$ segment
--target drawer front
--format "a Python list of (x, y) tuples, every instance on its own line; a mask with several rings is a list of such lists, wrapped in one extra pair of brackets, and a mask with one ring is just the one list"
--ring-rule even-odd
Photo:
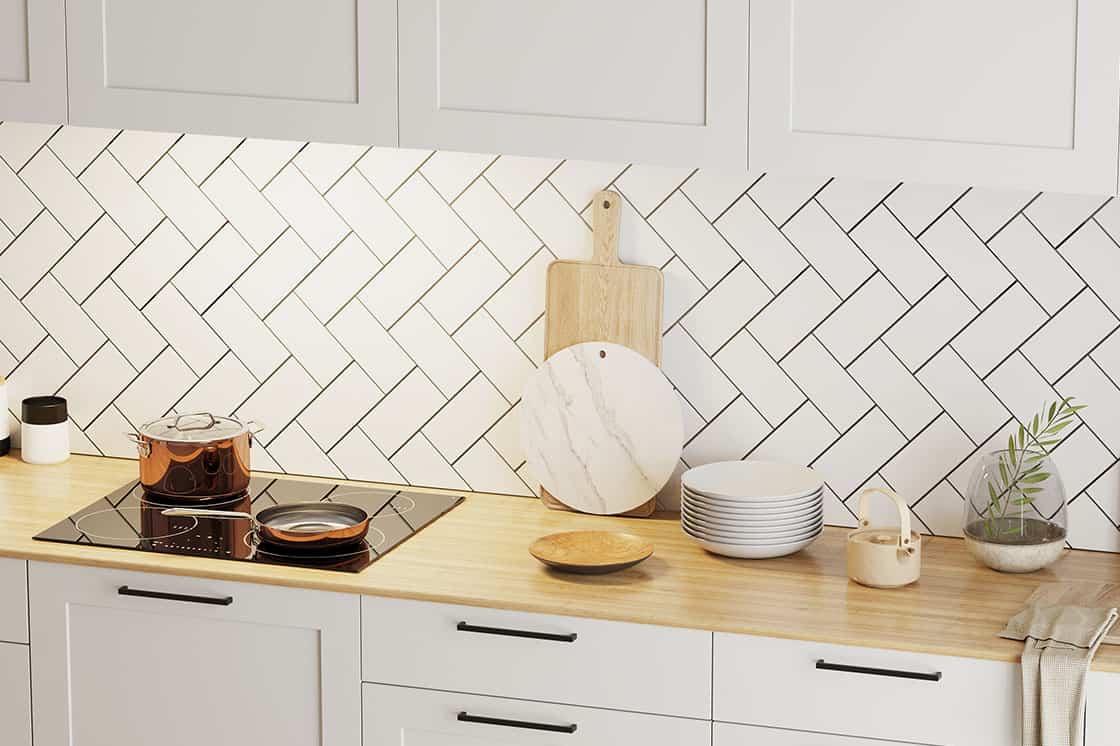
[(417, 744), (425, 746), (452, 746), (496, 744), (578, 746), (612, 746), (616, 744), (640, 744), (644, 746), (708, 746), (711, 742), (711, 723), (707, 721), (614, 711), (382, 685), (366, 684), (363, 688), (363, 746), (394, 746)]
[(0, 744), (7, 746), (31, 746), (31, 701), (29, 648), (24, 645), (2, 643), (0, 647)]
[(20, 559), (0, 558), (0, 641), (24, 643), (29, 642), (28, 627), (27, 580), (27, 563)]
[(707, 632), (392, 599), (362, 597), (364, 681), (438, 689), (709, 719), (711, 710), (711, 633)]
[(1021, 740), (1021, 689), (1019, 667), (1015, 664), (729, 634), (714, 635), (714, 720), (891, 740), (964, 746), (1018, 746)]
[(906, 742), (884, 740), (801, 731), (787, 730), (723, 723), (713, 724), (713, 746), (889, 746)]

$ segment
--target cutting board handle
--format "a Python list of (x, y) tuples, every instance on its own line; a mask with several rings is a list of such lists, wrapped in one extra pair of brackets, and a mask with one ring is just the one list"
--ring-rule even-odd
[(622, 198), (618, 193), (611, 191), (600, 191), (595, 196), (593, 202), (593, 263), (601, 265), (621, 265), (619, 255), (619, 241)]

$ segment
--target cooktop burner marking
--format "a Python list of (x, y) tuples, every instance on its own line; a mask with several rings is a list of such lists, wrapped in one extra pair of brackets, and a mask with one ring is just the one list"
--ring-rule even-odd
[[(154, 508), (118, 507), (90, 512), (77, 519), (74, 525), (82, 533), (91, 538), (109, 540), (131, 539), (138, 535), (133, 527), (140, 525), (143, 518), (143, 511), (149, 510), (154, 512), (149, 515), (154, 515), (160, 511)], [(131, 533), (127, 534), (121, 533), (112, 534), (108, 533), (97, 533), (98, 529), (82, 525), (93, 522), (94, 516), (104, 516), (104, 514), (115, 514), (128, 524)], [(180, 517), (189, 519), (189, 525), (182, 526), (181, 530), (173, 530), (167, 533), (148, 535), (141, 536), (146, 540), (160, 540), (182, 535), (194, 530), (199, 525), (196, 517)], [(129, 519), (125, 514), (131, 514), (133, 520)], [(169, 521), (169, 527), (175, 521)]]

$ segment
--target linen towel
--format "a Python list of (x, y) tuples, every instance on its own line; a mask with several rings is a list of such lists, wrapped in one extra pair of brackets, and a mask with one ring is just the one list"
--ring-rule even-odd
[(1021, 661), (1023, 690), (1023, 746), (1082, 746), (1084, 725), (1085, 679), (1092, 659), (1101, 642), (1118, 617), (1117, 608), (1098, 608), (1068, 605), (1054, 606), (1029, 605), (1010, 619), (1000, 637), (1026, 641)]

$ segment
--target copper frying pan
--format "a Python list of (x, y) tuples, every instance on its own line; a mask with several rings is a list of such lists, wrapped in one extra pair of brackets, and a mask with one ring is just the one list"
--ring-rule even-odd
[(247, 512), (185, 508), (170, 508), (162, 511), (163, 516), (186, 516), (249, 519), (253, 522), (254, 531), (261, 540), (275, 546), (296, 549), (318, 549), (359, 542), (368, 532), (370, 517), (366, 511), (354, 506), (336, 503), (315, 502), (286, 504), (269, 507), (259, 511), (255, 517)]

